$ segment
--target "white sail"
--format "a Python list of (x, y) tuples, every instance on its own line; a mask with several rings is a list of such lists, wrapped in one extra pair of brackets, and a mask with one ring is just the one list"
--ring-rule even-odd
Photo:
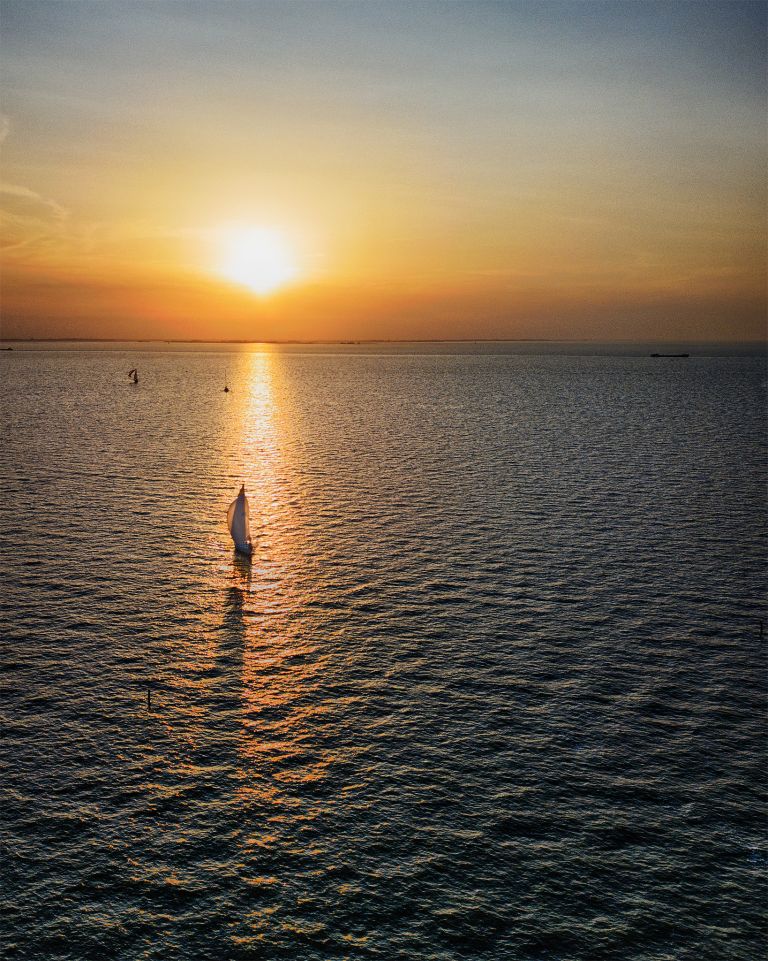
[(229, 530), (237, 550), (243, 553), (250, 554), (252, 550), (249, 520), (249, 507), (243, 484), (237, 498), (230, 505), (227, 512), (227, 521)]

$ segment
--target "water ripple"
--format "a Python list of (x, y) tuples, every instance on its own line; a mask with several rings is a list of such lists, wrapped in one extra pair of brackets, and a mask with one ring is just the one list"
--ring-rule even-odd
[[(765, 648), (757, 633), (765, 599), (765, 364), (760, 357), (699, 357), (674, 367), (641, 356), (572, 356), (500, 349), (381, 348), (236, 351), (16, 351), (1, 354), (5, 443), (2, 455), (2, 647), (4, 948), (17, 959), (455, 959), (728, 959), (751, 961), (760, 955), (766, 850), (761, 765)], [(251, 497), (257, 551), (250, 565), (233, 556), (224, 525), (225, 507), (243, 480)], [(136, 389), (124, 383), (124, 371), (138, 363), (142, 376)], [(220, 391), (225, 365), (233, 391)]]

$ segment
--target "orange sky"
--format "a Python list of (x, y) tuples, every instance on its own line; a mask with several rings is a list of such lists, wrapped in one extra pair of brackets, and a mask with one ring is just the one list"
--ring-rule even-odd
[[(3, 222), (2, 335), (7, 338), (58, 337), (269, 340), (514, 338), (756, 340), (765, 334), (765, 252), (764, 7), (759, 4), (526, 4), (172, 3), (68, 4), (2, 0), (4, 105), (1, 203)], [(282, 235), (297, 268), (295, 277), (265, 297), (221, 275), (223, 237), (233, 228), (271, 227)]]

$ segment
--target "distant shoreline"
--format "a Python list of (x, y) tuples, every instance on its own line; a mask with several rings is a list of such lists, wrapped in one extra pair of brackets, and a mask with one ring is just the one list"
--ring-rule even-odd
[(681, 341), (630, 339), (561, 338), (465, 338), (349, 339), (276, 340), (208, 339), (150, 339), (76, 337), (30, 338), (0, 338), (0, 344), (94, 343), (117, 344), (123, 343), (138, 344), (206, 344), (239, 345), (261, 344), (270, 345), (302, 345), (306, 346), (323, 345), (357, 346), (378, 344), (488, 344), (525, 343), (622, 344), (626, 345), (663, 344), (689, 344), (693, 346), (715, 346), (768, 347), (768, 341), (721, 340)]

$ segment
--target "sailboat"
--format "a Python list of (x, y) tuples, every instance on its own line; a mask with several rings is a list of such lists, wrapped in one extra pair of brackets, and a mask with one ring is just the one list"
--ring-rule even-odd
[(137, 369), (133, 367), (128, 373), (129, 378), (132, 378), (132, 382), (137, 385), (138, 381), (138, 376)]
[(249, 522), (249, 507), (243, 484), (237, 497), (230, 505), (227, 512), (227, 523), (237, 551), (249, 557), (252, 553), (252, 546)]
[(223, 392), (229, 392), (228, 381), (228, 370), (225, 374), (225, 385), (223, 389)]

